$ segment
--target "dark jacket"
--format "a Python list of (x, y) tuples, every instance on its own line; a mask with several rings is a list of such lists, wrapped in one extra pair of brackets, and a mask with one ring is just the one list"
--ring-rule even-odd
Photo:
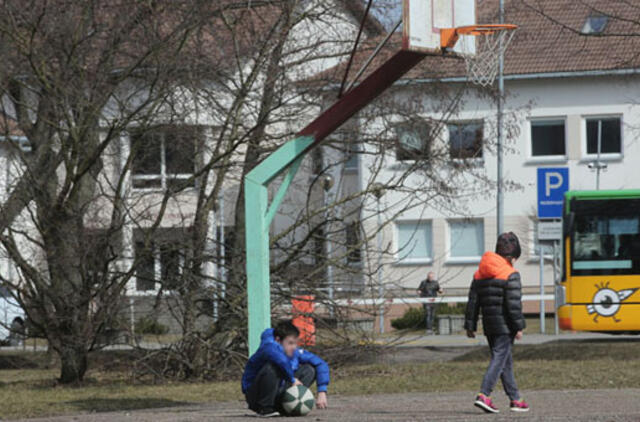
[(520, 275), (505, 258), (493, 252), (487, 252), (483, 256), (478, 269), (475, 274), (469, 294), (465, 318), (465, 330), (476, 331), (479, 312), (482, 310), (483, 327), (485, 335), (513, 334), (525, 328), (526, 324), (522, 313), (521, 292), (521, 282)]
[(440, 287), (439, 283), (435, 280), (431, 280), (431, 281), (427, 279), (422, 281), (419, 286), (418, 289), (420, 293), (420, 297), (437, 297)]
[(329, 373), (329, 366), (325, 361), (309, 351), (299, 348), (295, 352), (293, 357), (288, 357), (279, 343), (275, 341), (273, 334), (273, 329), (266, 329), (261, 336), (261, 343), (258, 349), (250, 358), (246, 364), (242, 379), (242, 392), (246, 393), (254, 381), (256, 376), (264, 364), (271, 362), (281, 369), (282, 373), (286, 375), (286, 382), (294, 383), (294, 374), (301, 364), (309, 363), (315, 367), (317, 388), (318, 392), (326, 392), (330, 380)]

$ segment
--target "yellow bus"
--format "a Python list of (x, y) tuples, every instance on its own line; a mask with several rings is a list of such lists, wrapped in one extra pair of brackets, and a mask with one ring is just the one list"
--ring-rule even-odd
[(563, 223), (563, 252), (564, 262), (561, 281), (556, 292), (560, 328), (567, 330), (619, 333), (626, 332), (640, 332), (640, 190), (622, 190), (618, 191), (572, 191), (565, 193)]

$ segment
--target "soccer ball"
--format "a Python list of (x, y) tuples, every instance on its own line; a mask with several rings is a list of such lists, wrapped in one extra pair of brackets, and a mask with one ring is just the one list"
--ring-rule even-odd
[(304, 416), (311, 412), (315, 404), (314, 394), (306, 387), (302, 385), (297, 386), (292, 386), (285, 391), (282, 397), (282, 407), (285, 413), (289, 416)]

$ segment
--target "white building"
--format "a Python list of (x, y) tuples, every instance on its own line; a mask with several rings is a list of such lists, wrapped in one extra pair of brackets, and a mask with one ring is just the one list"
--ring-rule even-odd
[[(610, 9), (611, 1), (579, 2), (544, 0), (535, 3), (547, 16), (515, 1), (506, 3), (506, 22), (520, 25), (505, 57), (505, 82), (506, 88), (504, 173), (506, 188), (504, 205), (504, 230), (515, 232), (521, 239), (523, 254), (516, 267), (521, 271), (526, 293), (539, 291), (539, 258), (536, 237), (537, 169), (541, 167), (568, 167), (570, 174), (570, 190), (596, 189), (596, 173), (588, 166), (596, 160), (598, 125), (602, 127), (602, 160), (608, 167), (600, 176), (600, 189), (640, 189), (640, 144), (639, 140), (640, 64), (636, 55), (639, 44), (633, 37), (611, 37), (606, 34), (634, 33), (635, 27), (622, 18), (634, 12), (632, 6)], [(402, 188), (388, 190), (381, 200), (382, 217), (383, 275), (386, 291), (394, 290), (394, 295), (411, 295), (429, 270), (434, 270), (448, 295), (465, 295), (482, 253), (494, 249), (496, 236), (496, 186), (497, 162), (495, 148), (496, 105), (493, 98), (466, 85), (461, 65), (438, 59), (428, 58), (392, 89), (394, 101), (406, 102), (420, 95), (421, 111), (412, 117), (409, 125), (399, 116), (390, 116), (391, 123), (361, 118), (356, 122), (363, 134), (359, 140), (349, 140), (361, 144), (357, 160), (351, 159), (342, 176), (345, 192), (363, 191), (373, 183), (394, 181), (413, 165), (417, 171), (402, 182)], [(427, 178), (416, 163), (433, 161), (434, 154), (440, 154), (440, 168), (432, 169), (442, 178), (455, 177), (455, 201), (432, 205), (415, 199), (412, 188), (435, 182), (433, 177)], [(427, 89), (419, 95), (420, 88), (445, 82), (451, 91), (462, 93), (459, 107), (451, 113), (440, 109), (443, 100), (433, 98)], [(375, 199), (371, 197), (359, 211), (365, 233), (374, 233), (378, 227)], [(479, 4), (479, 21), (495, 21), (497, 1)], [(553, 292), (552, 266), (548, 260), (543, 278), (546, 292)], [(459, 164), (468, 167), (464, 174), (452, 172)], [(371, 132), (387, 140), (370, 143)], [(524, 308), (530, 312), (538, 310), (536, 302)]]

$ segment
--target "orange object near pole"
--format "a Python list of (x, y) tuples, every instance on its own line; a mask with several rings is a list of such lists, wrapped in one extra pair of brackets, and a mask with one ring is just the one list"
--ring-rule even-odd
[(293, 324), (300, 330), (300, 341), (303, 346), (313, 346), (316, 344), (315, 329), (315, 324), (312, 316), (314, 309), (314, 301), (315, 297), (311, 295), (305, 296), (297, 296), (292, 301)]

